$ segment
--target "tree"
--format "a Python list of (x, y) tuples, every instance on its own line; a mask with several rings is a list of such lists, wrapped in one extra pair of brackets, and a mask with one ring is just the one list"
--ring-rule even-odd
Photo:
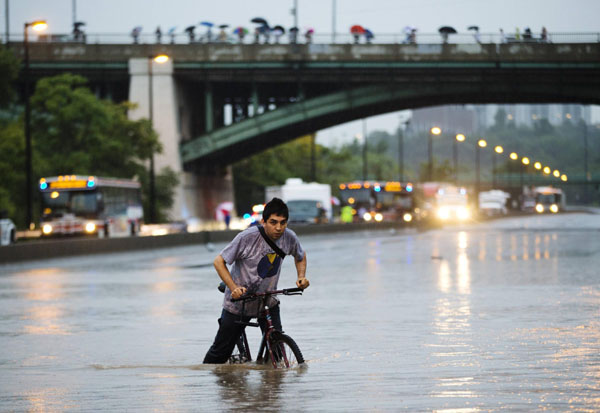
[(13, 85), (18, 75), (19, 67), (19, 63), (12, 51), (3, 46), (0, 46), (0, 108), (6, 108), (14, 99), (15, 93), (14, 95)]
[[(31, 98), (32, 116), (32, 137), (34, 177), (73, 174), (145, 179), (148, 172), (145, 164), (152, 154), (160, 152), (161, 148), (157, 135), (147, 119), (132, 121), (127, 118), (127, 111), (133, 106), (128, 103), (116, 104), (106, 100), (99, 99), (86, 87), (86, 78), (69, 74), (63, 74), (58, 76), (40, 79)], [(163, 210), (172, 204), (173, 191), (167, 189), (176, 185), (177, 175), (169, 169), (160, 171), (156, 178), (158, 216), (166, 216)], [(7, 158), (11, 155), (7, 154), (2, 157), (2, 166), (7, 165), (19, 172), (23, 169), (21, 164)], [(14, 131), (14, 137), (7, 143), (16, 159), (20, 153), (17, 141), (18, 132)], [(8, 192), (14, 193), (15, 187)]]

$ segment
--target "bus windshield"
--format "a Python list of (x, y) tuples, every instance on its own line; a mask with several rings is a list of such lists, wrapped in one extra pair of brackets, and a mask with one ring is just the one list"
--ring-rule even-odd
[(63, 216), (64, 214), (71, 213), (75, 215), (87, 217), (93, 217), (98, 213), (97, 191), (55, 191), (53, 192), (46, 192), (42, 193), (43, 212), (45, 216)]
[[(369, 204), (371, 200), (371, 190), (368, 188), (361, 188), (359, 189), (345, 189), (340, 192), (340, 196), (345, 204), (360, 203), (364, 203)], [(352, 198), (354, 202), (349, 202), (350, 198)]]
[(560, 195), (556, 194), (538, 194), (536, 199), (538, 203), (550, 205), (550, 204), (559, 203), (560, 198)]

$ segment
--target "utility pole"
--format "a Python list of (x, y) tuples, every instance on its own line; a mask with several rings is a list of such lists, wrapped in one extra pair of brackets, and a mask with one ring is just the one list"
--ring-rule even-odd
[(336, 0), (332, 0), (332, 44), (335, 44), (336, 40)]
[(5, 0), (5, 42), (8, 46), (9, 40), (9, 0)]

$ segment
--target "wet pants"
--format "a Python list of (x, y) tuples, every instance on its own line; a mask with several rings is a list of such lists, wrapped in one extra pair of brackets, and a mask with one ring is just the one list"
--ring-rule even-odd
[[(223, 309), (221, 317), (218, 321), (219, 327), (217, 334), (212, 345), (206, 354), (203, 363), (206, 364), (222, 364), (227, 362), (232, 353), (241, 334), (245, 327), (235, 322), (241, 320), (245, 322), (249, 321), (251, 317), (241, 317)], [(270, 309), (271, 320), (274, 328), (282, 332), (279, 304)], [(266, 331), (267, 323), (265, 317), (259, 317), (258, 322), (263, 333)]]

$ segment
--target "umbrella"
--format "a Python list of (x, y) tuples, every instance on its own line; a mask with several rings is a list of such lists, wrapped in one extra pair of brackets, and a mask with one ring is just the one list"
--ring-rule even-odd
[(218, 26), (218, 27), (222, 29), (227, 28), (230, 26), (227, 24), (222, 24)]
[(438, 29), (438, 32), (441, 33), (454, 34), (458, 32), (452, 27), (448, 26), (447, 26), (443, 26)]
[(78, 27), (83, 26), (87, 24), (84, 22), (75, 22), (74, 24), (73, 22), (73, 26), (76, 28), (80, 28)]
[(193, 33), (194, 29), (195, 31), (196, 26), (188, 26), (184, 31), (189, 33)]
[(479, 31), (479, 27), (477, 26), (470, 26), (469, 25), (468, 30), (472, 30)]
[(365, 29), (361, 26), (359, 25), (355, 25), (350, 28), (350, 32), (353, 34), (363, 34), (365, 33)]
[(166, 32), (170, 35), (174, 34), (176, 29), (176, 26), (172, 27), (167, 31), (169, 32)]
[(240, 26), (241, 27), (237, 27), (233, 32), (235, 34), (241, 34), (239, 33), (247, 34), (248, 32), (249, 31), (245, 28)]
[(307, 34), (312, 34), (314, 33), (314, 29), (312, 28), (307, 28), (306, 33)]
[(296, 27), (291, 27), (289, 30), (289, 32), (297, 32), (300, 30)]
[(370, 39), (374, 38), (374, 36), (372, 32), (368, 29), (365, 29), (364, 35), (365, 33), (366, 38)]
[(214, 23), (207, 21), (203, 21), (199, 23), (201, 24), (200, 25), (206, 26), (210, 28), (214, 26)]
[(285, 33), (285, 28), (280, 25), (277, 25), (271, 29), (274, 31), (278, 31), (282, 34)]
[(252, 23), (254, 23), (266, 25), (268, 26), (268, 25), (267, 21), (263, 18), (259, 17), (256, 17), (251, 20)]

